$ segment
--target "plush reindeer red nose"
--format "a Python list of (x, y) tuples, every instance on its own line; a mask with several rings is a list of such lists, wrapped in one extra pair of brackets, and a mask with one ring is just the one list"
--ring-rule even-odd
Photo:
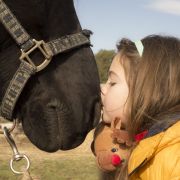
[(97, 157), (97, 161), (98, 165), (102, 170), (107, 171), (114, 171), (117, 167), (118, 166), (122, 163), (123, 160), (121, 159), (119, 155), (108, 151), (101, 151), (96, 155)]
[(111, 161), (114, 166), (116, 166), (120, 165), (122, 161), (119, 155), (115, 154), (111, 156), (113, 157), (112, 158)]

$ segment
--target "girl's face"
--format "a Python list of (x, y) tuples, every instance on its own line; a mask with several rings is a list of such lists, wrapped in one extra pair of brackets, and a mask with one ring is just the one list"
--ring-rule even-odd
[(119, 55), (116, 55), (114, 58), (112, 63), (110, 67), (108, 81), (107, 80), (106, 84), (102, 85), (101, 90), (101, 95), (103, 107), (103, 120), (108, 123), (111, 123), (111, 121), (118, 117), (119, 118), (121, 119), (121, 122), (125, 124), (126, 120), (125, 110), (126, 110), (125, 106), (129, 91), (127, 83), (125, 77), (124, 69), (120, 62)]

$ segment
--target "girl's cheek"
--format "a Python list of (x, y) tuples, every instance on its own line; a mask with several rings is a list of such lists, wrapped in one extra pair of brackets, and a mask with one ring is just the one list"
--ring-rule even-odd
[(103, 100), (104, 104), (104, 106), (107, 112), (110, 111), (115, 111), (115, 110), (123, 108), (128, 96), (128, 89), (125, 87), (119, 86), (117, 84), (115, 88), (114, 86), (104, 98)]
[(128, 90), (125, 86), (124, 88), (121, 86), (116, 86), (104, 96), (103, 103), (104, 107), (103, 108), (103, 116), (104, 120), (106, 123), (110, 123), (114, 118), (118, 117), (122, 119), (124, 119), (124, 111), (125, 105), (128, 95)]

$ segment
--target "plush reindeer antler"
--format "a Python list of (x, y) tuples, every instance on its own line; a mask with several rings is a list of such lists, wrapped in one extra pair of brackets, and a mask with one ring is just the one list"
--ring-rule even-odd
[(121, 130), (121, 121), (117, 119), (115, 121), (111, 123), (111, 127), (110, 127), (106, 124), (100, 123), (98, 127), (95, 132), (96, 136), (94, 140), (93, 146), (94, 154), (96, 155), (97, 161), (98, 166), (104, 171), (112, 171), (116, 170), (116, 168), (121, 166), (122, 162), (124, 162), (124, 160), (128, 158), (129, 154), (129, 148), (126, 146), (121, 147), (120, 144), (130, 144), (130, 139), (126, 130)]
[(115, 120), (111, 122), (112, 133), (111, 137), (115, 140), (114, 141), (120, 144), (125, 144), (125, 145), (130, 147), (131, 145), (132, 147), (132, 142), (129, 135), (128, 131), (124, 130), (121, 129), (122, 124), (120, 119), (118, 118), (115, 119)]

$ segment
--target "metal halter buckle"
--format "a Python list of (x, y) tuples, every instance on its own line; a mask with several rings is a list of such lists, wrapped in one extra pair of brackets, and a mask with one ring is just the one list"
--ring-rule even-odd
[[(32, 65), (32, 66), (36, 67), (36, 71), (38, 72), (44, 69), (50, 62), (52, 58), (52, 54), (50, 54), (47, 48), (46, 44), (43, 40), (39, 41), (38, 41), (34, 39), (33, 40), (33, 41), (35, 44), (32, 48), (25, 52), (22, 48), (21, 51), (22, 52), (20, 58), (21, 61), (25, 61)], [(44, 60), (41, 64), (36, 66), (30, 57), (30, 54), (34, 51), (36, 50), (39, 50), (42, 54), (44, 56)]]

